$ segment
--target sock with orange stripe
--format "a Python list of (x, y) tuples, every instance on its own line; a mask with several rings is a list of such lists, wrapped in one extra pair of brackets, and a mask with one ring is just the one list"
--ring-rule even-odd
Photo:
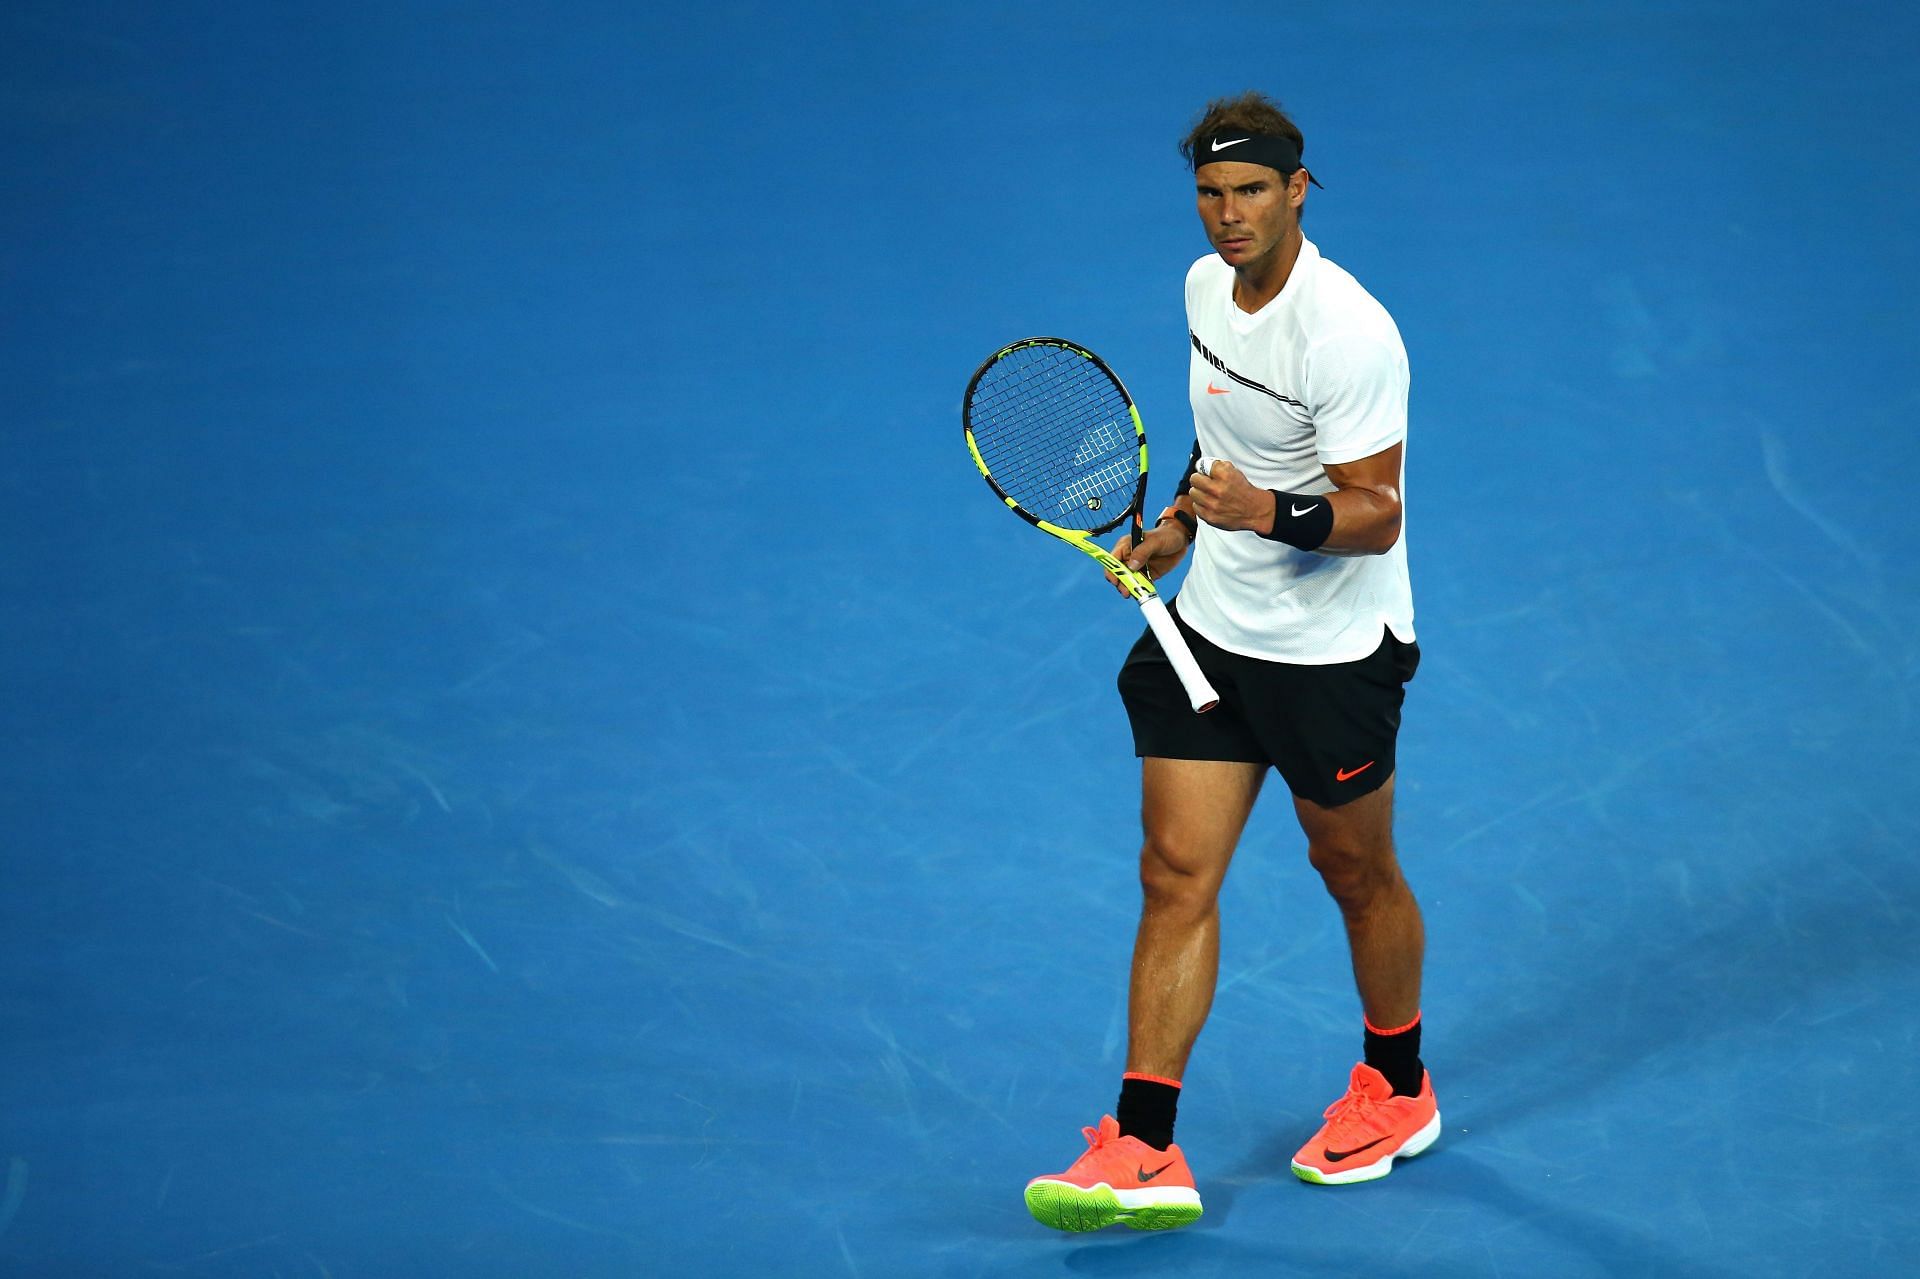
[(1115, 1115), (1121, 1135), (1135, 1137), (1156, 1149), (1164, 1150), (1171, 1144), (1181, 1086), (1179, 1081), (1128, 1071), (1124, 1076)]
[(1395, 1095), (1418, 1096), (1425, 1067), (1420, 1059), (1421, 1015), (1417, 1013), (1411, 1022), (1397, 1028), (1381, 1029), (1373, 1025), (1370, 1020), (1365, 1020), (1364, 1063), (1383, 1074)]

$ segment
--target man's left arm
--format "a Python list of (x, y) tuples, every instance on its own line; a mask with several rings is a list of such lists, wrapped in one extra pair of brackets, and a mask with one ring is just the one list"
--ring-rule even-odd
[(1404, 444), (1397, 443), (1379, 453), (1349, 462), (1324, 466), (1336, 489), (1325, 495), (1291, 494), (1256, 488), (1232, 462), (1216, 459), (1209, 474), (1193, 474), (1191, 495), (1197, 517), (1225, 530), (1246, 530), (1304, 549), (1346, 554), (1383, 554), (1397, 542), (1402, 522), (1400, 483)]
[(1336, 491), (1325, 494), (1274, 492), (1256, 488), (1235, 467), (1216, 461), (1210, 483), (1193, 480), (1195, 514), (1218, 527), (1249, 530), (1299, 549), (1341, 555), (1383, 554), (1397, 543), (1402, 526), (1401, 475), (1407, 419), (1408, 369), (1397, 335), (1389, 342), (1377, 334), (1343, 334), (1316, 344), (1308, 353), (1307, 391), (1319, 460)]

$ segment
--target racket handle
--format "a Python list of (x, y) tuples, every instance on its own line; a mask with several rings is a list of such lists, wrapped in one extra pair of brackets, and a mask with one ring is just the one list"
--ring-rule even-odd
[(1163, 601), (1155, 595), (1139, 601), (1141, 610), (1188, 694), (1193, 710), (1198, 714), (1209, 710), (1218, 704), (1218, 695), (1201, 670), (1190, 649)]

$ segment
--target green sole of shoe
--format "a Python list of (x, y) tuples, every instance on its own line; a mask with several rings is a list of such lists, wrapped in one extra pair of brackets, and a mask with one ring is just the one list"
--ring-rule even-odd
[(1092, 1231), (1119, 1223), (1136, 1230), (1164, 1230), (1185, 1226), (1203, 1215), (1200, 1203), (1163, 1204), (1130, 1209), (1123, 1206), (1110, 1188), (1101, 1185), (1089, 1191), (1057, 1184), (1044, 1183), (1028, 1186), (1025, 1196), (1027, 1207), (1036, 1220), (1054, 1229), (1072, 1232)]

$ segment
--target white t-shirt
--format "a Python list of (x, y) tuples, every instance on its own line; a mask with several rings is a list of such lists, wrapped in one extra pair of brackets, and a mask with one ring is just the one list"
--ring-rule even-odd
[[(1404, 346), (1391, 316), (1356, 280), (1306, 241), (1281, 293), (1252, 315), (1233, 303), (1234, 269), (1213, 253), (1194, 263), (1186, 278), (1186, 309), (1191, 336), (1190, 396), (1201, 453), (1233, 462), (1257, 488), (1319, 495), (1335, 490), (1325, 468), (1371, 456), (1406, 440), (1409, 369)], [(1359, 660), (1378, 648), (1383, 624), (1405, 643), (1415, 640), (1405, 530), (1385, 555), (1307, 553), (1249, 531), (1224, 531), (1200, 522), (1191, 570), (1178, 596), (1178, 612), (1196, 631), (1224, 649), (1260, 659), (1312, 665)]]

